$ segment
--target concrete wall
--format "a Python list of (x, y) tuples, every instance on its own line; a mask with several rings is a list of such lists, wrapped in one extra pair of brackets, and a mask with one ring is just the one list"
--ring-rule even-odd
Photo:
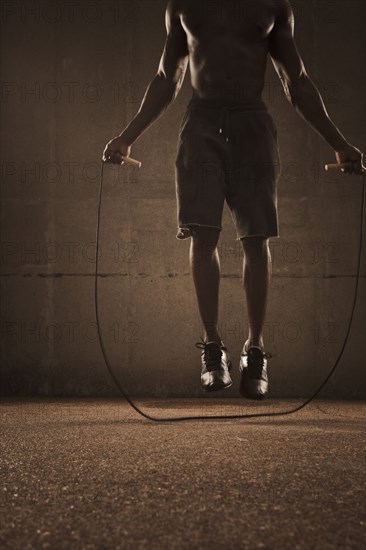
[[(3, 394), (78, 395), (118, 395), (105, 367), (96, 335), (94, 309), (95, 238), (101, 153), (107, 141), (122, 130), (138, 108), (146, 88), (156, 70), (165, 39), (164, 0), (58, 2), (7, 0), (2, 6), (1, 95), (1, 236), (2, 252), (1, 295), (2, 328), (1, 341), (2, 385)], [(202, 332), (188, 265), (189, 240), (177, 241), (174, 167), (179, 123), (191, 94), (188, 72), (184, 86), (174, 105), (133, 145), (132, 156), (144, 162), (141, 171), (106, 166), (101, 221), (99, 298), (103, 334), (110, 361), (129, 393), (154, 396), (199, 395), (200, 352), (193, 346)], [(286, 100), (269, 58), (264, 98), (278, 126), (282, 171), (278, 189), (279, 199), (280, 239), (271, 239), (273, 275), (266, 329), (266, 348), (272, 353), (271, 374), (273, 393), (278, 396), (308, 396), (329, 371), (341, 348), (349, 320), (355, 280), (360, 218), (361, 178), (325, 174), (323, 164), (334, 159), (333, 151), (296, 113)], [(308, 1), (294, 1), (297, 42), (310, 75), (319, 86), (331, 117), (350, 142), (365, 151), (365, 4), (362, 0)], [(248, 326), (244, 297), (241, 287), (242, 254), (226, 204), (219, 247), (222, 267), (220, 330), (236, 365)], [(355, 316), (346, 350), (336, 373), (322, 395), (332, 397), (362, 397), (365, 391), (365, 290), (363, 270)], [(236, 395), (237, 384), (227, 395)]]

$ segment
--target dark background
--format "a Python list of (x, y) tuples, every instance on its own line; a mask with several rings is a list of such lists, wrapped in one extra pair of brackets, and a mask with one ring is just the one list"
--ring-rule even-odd
[[(6, 1), (1, 6), (1, 363), (2, 393), (8, 395), (114, 395), (118, 394), (106, 370), (97, 339), (94, 312), (95, 237), (101, 154), (106, 142), (121, 131), (137, 111), (147, 86), (156, 72), (166, 36), (164, 17), (166, 2), (158, 0), (112, 1)], [(150, 396), (201, 396), (199, 351), (193, 346), (202, 332), (188, 262), (189, 240), (177, 241), (174, 169), (179, 123), (191, 94), (188, 70), (183, 87), (174, 105), (133, 145), (132, 156), (142, 161), (142, 169), (106, 166), (102, 209), (99, 295), (103, 335), (112, 365), (129, 393)], [(335, 162), (333, 150), (301, 119), (286, 99), (269, 57), (263, 98), (278, 127), (282, 171), (278, 186), (280, 239), (271, 239), (273, 274), (265, 337), (266, 349), (274, 355), (271, 365), (273, 395), (282, 396), (307, 396), (325, 376), (337, 357), (345, 335), (354, 292), (361, 203), (361, 177), (324, 173), (324, 162)], [(309, 74), (319, 88), (331, 118), (350, 142), (365, 151), (365, 4), (364, 0), (308, 1), (293, 1), (296, 40)], [(241, 284), (242, 254), (226, 204), (219, 248), (222, 268), (220, 330), (236, 365), (246, 334), (248, 319)], [(322, 395), (330, 397), (362, 398), (365, 387), (365, 289), (363, 268), (359, 297), (349, 341), (337, 371)]]

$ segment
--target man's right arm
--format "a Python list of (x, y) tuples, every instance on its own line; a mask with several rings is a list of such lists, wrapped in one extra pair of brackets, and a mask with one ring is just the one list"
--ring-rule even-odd
[(182, 85), (188, 64), (188, 55), (187, 36), (181, 24), (180, 18), (175, 9), (175, 4), (174, 0), (170, 0), (168, 3), (165, 16), (165, 21), (167, 32), (167, 36), (163, 52), (158, 67), (157, 73), (148, 86), (138, 112), (122, 133), (119, 135), (130, 145), (149, 127), (159, 118), (163, 115), (169, 106), (175, 99)]

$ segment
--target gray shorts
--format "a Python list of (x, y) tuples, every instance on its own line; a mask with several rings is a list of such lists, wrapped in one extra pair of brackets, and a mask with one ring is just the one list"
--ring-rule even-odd
[(178, 239), (184, 239), (193, 235), (189, 226), (196, 225), (222, 229), (222, 214), (225, 199), (230, 210), (237, 233), (237, 240), (249, 236), (260, 235), (278, 237), (277, 194), (277, 182), (280, 172), (280, 160), (276, 126), (263, 101), (258, 99), (243, 103), (231, 103), (208, 99), (192, 98), (188, 104), (180, 125), (175, 168), (175, 178), (177, 205)]

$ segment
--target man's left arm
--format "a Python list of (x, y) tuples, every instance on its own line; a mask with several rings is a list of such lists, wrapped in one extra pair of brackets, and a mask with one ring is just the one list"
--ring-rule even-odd
[(308, 75), (294, 40), (294, 16), (289, 0), (280, 0), (279, 7), (274, 26), (269, 36), (269, 52), (275, 69), (281, 81), (287, 98), (306, 122), (321, 135), (326, 142), (334, 149), (338, 163), (350, 163), (349, 168), (341, 169), (347, 173), (362, 173), (365, 168), (363, 164), (363, 155), (358, 149), (350, 144), (333, 123), (328, 114), (319, 91)]

